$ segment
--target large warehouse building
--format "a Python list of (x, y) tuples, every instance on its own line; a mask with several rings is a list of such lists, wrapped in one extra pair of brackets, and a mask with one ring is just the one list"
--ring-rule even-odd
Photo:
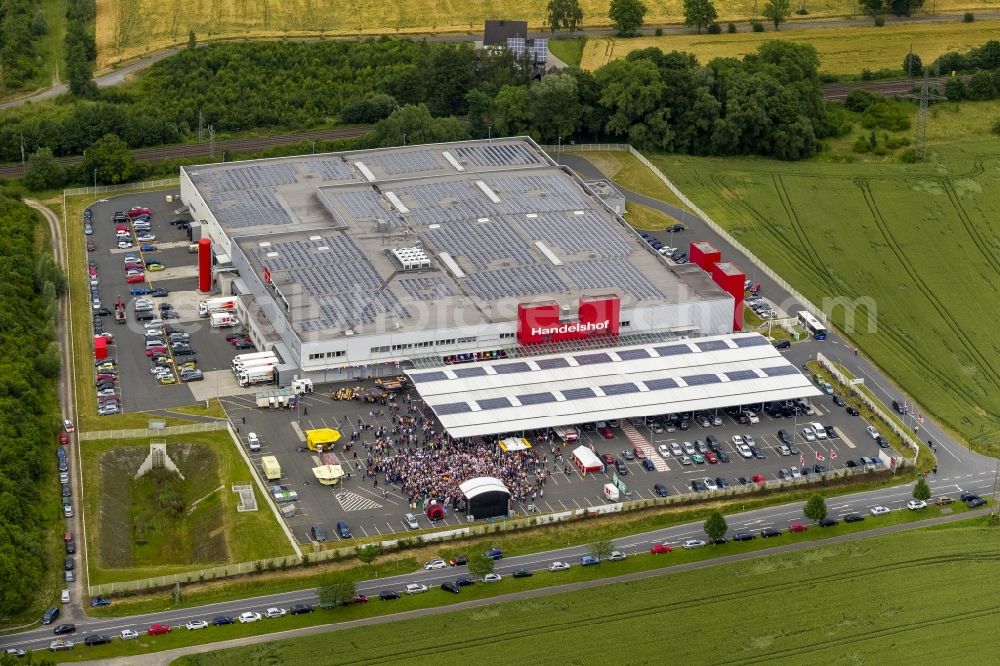
[(735, 299), (698, 265), (672, 266), (657, 254), (576, 175), (557, 164), (529, 138), (510, 138), (261, 160), (181, 168), (181, 196), (196, 223), (195, 232), (212, 240), (215, 290), (239, 296), (239, 312), (258, 348), (274, 350), (282, 360), (282, 379), (299, 374), (318, 382), (400, 373), (399, 367), (422, 367), (518, 356), (533, 344), (556, 353), (572, 341), (602, 340), (621, 347), (681, 338), (733, 333)]

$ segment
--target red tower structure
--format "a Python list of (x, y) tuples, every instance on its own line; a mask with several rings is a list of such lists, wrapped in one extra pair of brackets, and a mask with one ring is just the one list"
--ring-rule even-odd
[(743, 318), (745, 287), (745, 273), (732, 262), (726, 261), (716, 263), (712, 269), (711, 274), (713, 279), (721, 288), (734, 297), (733, 332), (743, 331)]
[(211, 240), (208, 238), (201, 238), (198, 243), (199, 286), (198, 288), (201, 293), (210, 293), (212, 290), (212, 269)]

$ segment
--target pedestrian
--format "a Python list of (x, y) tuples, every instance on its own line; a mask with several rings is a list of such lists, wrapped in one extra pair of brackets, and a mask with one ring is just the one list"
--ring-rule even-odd
[(308, 416), (308, 408), (306, 405), (303, 409), (303, 414), (306, 416)]
[(240, 428), (239, 426), (235, 426), (237, 427), (235, 428), (237, 433), (239, 434), (240, 432)]
[(245, 415), (243, 418), (242, 416), (242, 424), (245, 425), (246, 421)]

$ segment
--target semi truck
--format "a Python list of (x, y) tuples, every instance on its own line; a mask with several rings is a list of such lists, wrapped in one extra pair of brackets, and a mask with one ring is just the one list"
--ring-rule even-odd
[(238, 326), (240, 322), (236, 317), (229, 313), (219, 312), (215, 312), (210, 315), (210, 324), (212, 328), (221, 328)]
[(199, 302), (198, 311), (200, 317), (208, 317), (211, 313), (228, 312), (232, 312), (236, 310), (237, 297), (220, 297), (208, 299), (204, 301)]
[(258, 384), (273, 382), (275, 373), (273, 365), (261, 368), (254, 368), (241, 372), (237, 375), (238, 383), (242, 387)]
[(280, 479), (281, 475), (281, 468), (276, 457), (272, 456), (263, 456), (261, 459), (261, 466), (266, 479), (269, 481), (274, 481)]
[(265, 359), (277, 361), (277, 355), (272, 351), (266, 352), (256, 352), (238, 355), (233, 358), (231, 365), (234, 372), (240, 368), (246, 366), (250, 362)]
[(277, 365), (277, 361), (272, 359), (273, 360), (259, 360), (250, 362), (245, 365), (238, 366), (233, 370), (234, 374), (238, 376), (242, 373), (248, 372), (252, 370), (257, 370), (267, 368), (273, 368)]

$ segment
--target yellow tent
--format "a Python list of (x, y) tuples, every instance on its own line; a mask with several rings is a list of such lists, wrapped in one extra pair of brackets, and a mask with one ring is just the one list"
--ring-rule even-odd
[(325, 450), (329, 448), (341, 438), (340, 432), (331, 428), (321, 428), (319, 429), (313, 429), (305, 431), (307, 445), (310, 450), (317, 450), (318, 446), (322, 446)]
[(336, 485), (344, 475), (343, 469), (341, 465), (322, 465), (313, 468), (313, 474), (320, 483), (324, 485)]

